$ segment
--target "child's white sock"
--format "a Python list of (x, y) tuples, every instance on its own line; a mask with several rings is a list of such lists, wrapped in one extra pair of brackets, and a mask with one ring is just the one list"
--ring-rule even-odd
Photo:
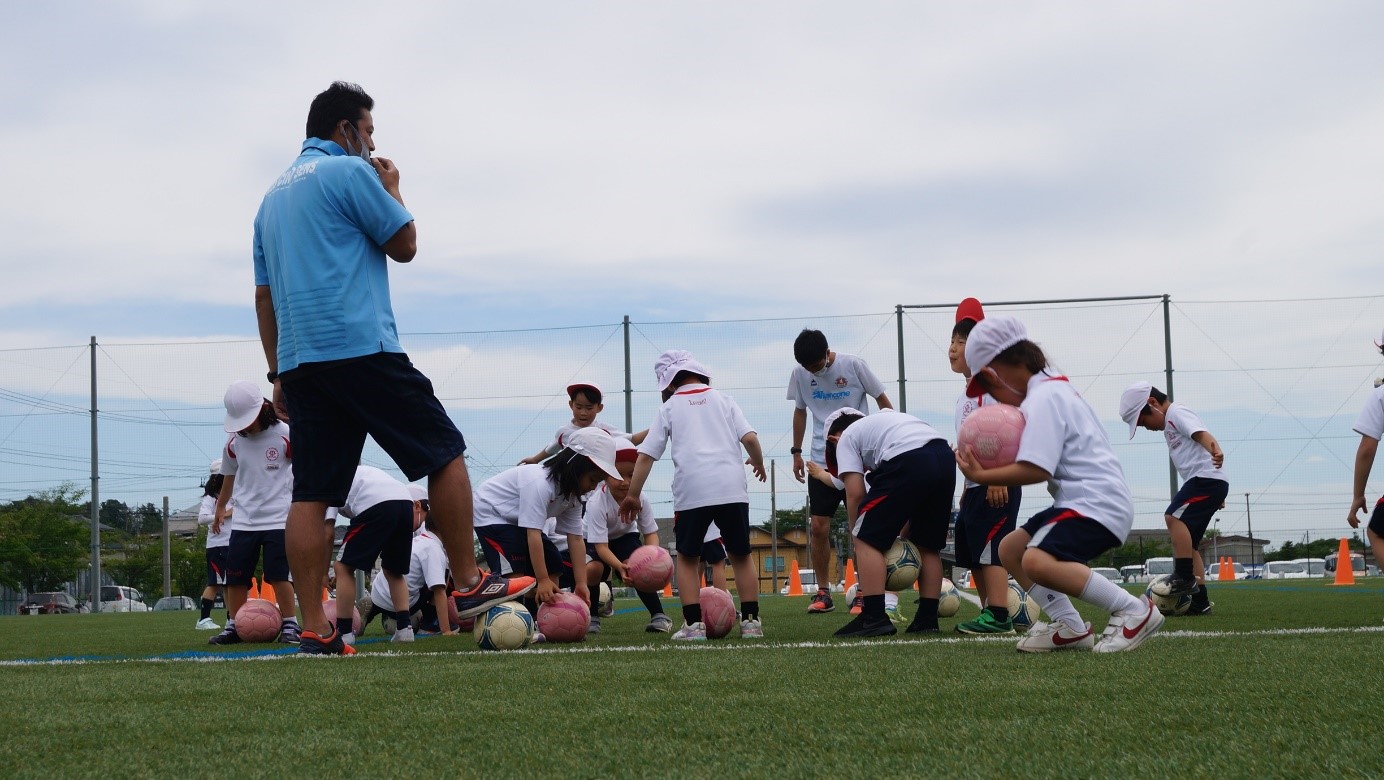
[(1030, 597), (1034, 599), (1042, 610), (1053, 621), (1061, 621), (1074, 629), (1080, 629), (1086, 624), (1067, 595), (1049, 588), (1035, 584), (1029, 591)]
[(885, 598), (885, 603), (886, 609), (897, 609), (899, 601), (898, 595), (893, 592), (887, 592), (884, 594)]
[(1092, 572), (1080, 597), (1084, 601), (1099, 607), (1111, 613), (1122, 612), (1143, 612), (1140, 601), (1123, 589), (1103, 576)]

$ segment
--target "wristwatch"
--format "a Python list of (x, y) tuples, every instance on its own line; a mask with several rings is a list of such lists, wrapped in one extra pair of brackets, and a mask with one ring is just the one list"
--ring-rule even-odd
[(276, 371), (269, 371), (267, 374), (267, 379), (271, 384), (277, 381), (279, 376)]
[(790, 450), (790, 454), (795, 455), (802, 455), (802, 447), (791, 447)]

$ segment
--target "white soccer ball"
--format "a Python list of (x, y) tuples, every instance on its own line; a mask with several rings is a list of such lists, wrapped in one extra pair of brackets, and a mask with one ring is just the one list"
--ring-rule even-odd
[(473, 631), (478, 644), (484, 650), (512, 650), (524, 648), (532, 641), (535, 631), (535, 619), (520, 603), (506, 602), (493, 607), (477, 618)]
[(598, 600), (601, 605), (607, 605), (611, 603), (613, 599), (613, 594), (611, 588), (606, 582), (603, 581), (599, 583), (599, 593)]
[(943, 578), (938, 605), (938, 617), (954, 617), (959, 610), (962, 599), (960, 592), (951, 580)]
[(900, 538), (895, 540), (886, 553), (886, 587), (888, 591), (899, 592), (911, 589), (917, 581), (921, 565), (920, 555), (916, 547), (910, 541)]
[(1177, 596), (1161, 595), (1157, 591), (1167, 592), (1166, 580), (1173, 576), (1165, 574), (1155, 577), (1147, 586), (1144, 595), (1149, 598), (1156, 608), (1165, 616), (1176, 616), (1185, 615), (1189, 610), (1192, 601), (1190, 593)]
[(1035, 600), (1030, 596), (1015, 581), (1010, 581), (1008, 585), (1008, 607), (1011, 619), (1017, 629), (1027, 630), (1041, 620), (1041, 611)]

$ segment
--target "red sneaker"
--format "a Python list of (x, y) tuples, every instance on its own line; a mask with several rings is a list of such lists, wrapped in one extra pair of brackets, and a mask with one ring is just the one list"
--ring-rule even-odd
[(481, 572), (481, 580), (469, 590), (457, 592), (454, 597), (459, 618), (473, 617), (498, 604), (516, 599), (534, 589), (536, 582), (532, 576), (518, 576), (508, 579), (497, 574)]
[(834, 605), (828, 591), (824, 589), (819, 589), (813, 598), (808, 610), (808, 614), (820, 614), (830, 612), (834, 610)]

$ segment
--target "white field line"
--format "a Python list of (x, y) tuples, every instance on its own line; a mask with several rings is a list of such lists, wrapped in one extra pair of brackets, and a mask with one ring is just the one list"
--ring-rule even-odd
[[(698, 652), (750, 652), (787, 649), (869, 650), (911, 646), (967, 645), (979, 643), (1013, 643), (1017, 637), (1010, 636), (936, 636), (916, 639), (894, 638), (881, 641), (848, 640), (782, 642), (765, 641), (729, 642), (717, 641), (607, 647), (576, 646), (566, 647), (553, 646), (495, 653), (472, 652), (472, 648), (433, 652), (372, 652), (353, 657), (333, 656), (299, 656), (293, 653), (212, 655), (200, 655), (122, 659), (94, 658), (28, 659), (0, 661), (0, 667), (33, 666), (58, 666), (139, 663), (213, 663), (243, 661), (266, 662), (301, 659), (311, 662), (323, 660), (359, 662), (371, 659), (416, 658), (456, 658), (464, 653), (470, 659), (499, 659), (519, 655)], [(1384, 625), (1359, 627), (1266, 629), (1258, 631), (1160, 631), (1156, 636), (1160, 638), (1196, 640), (1222, 638), (1384, 633)]]

